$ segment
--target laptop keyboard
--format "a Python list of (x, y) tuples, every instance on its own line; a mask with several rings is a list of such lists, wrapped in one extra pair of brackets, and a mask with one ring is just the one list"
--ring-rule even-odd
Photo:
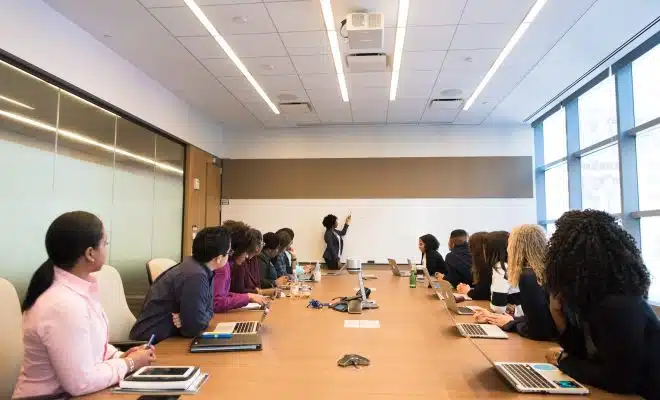
[(473, 314), (474, 312), (471, 308), (463, 306), (459, 306), (457, 309), (459, 312), (467, 314)]
[(475, 324), (462, 324), (463, 329), (466, 334), (470, 336), (486, 336), (488, 335), (486, 331), (480, 326)]
[(257, 323), (256, 321), (251, 321), (247, 322), (237, 322), (232, 333), (235, 334), (253, 333), (255, 330)]
[(519, 382), (526, 387), (538, 389), (551, 389), (555, 387), (539, 373), (533, 369), (530, 365), (522, 364), (500, 364), (504, 369)]

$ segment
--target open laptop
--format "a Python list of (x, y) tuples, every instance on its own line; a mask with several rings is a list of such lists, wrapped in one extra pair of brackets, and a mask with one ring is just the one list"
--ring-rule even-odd
[(375, 301), (367, 299), (366, 293), (363, 280), (362, 271), (358, 271), (358, 279), (360, 292), (362, 299), (362, 309), (373, 309), (378, 308), (378, 306)]
[(214, 333), (220, 333), (236, 335), (253, 335), (258, 333), (266, 318), (270, 311), (269, 307), (265, 307), (261, 319), (258, 321), (226, 322), (222, 322), (217, 324), (215, 328)]
[(465, 337), (474, 338), (504, 339), (508, 339), (508, 335), (501, 329), (495, 325), (486, 324), (468, 323), (456, 323), (456, 326), (460, 334)]
[(458, 306), (455, 299), (451, 285), (449, 282), (443, 280), (438, 282), (439, 286), (438, 292), (442, 297), (444, 299), (448, 309), (459, 315), (473, 315), (478, 307), (462, 306)]
[(305, 274), (300, 275), (299, 280), (303, 282), (308, 282), (313, 281), (314, 274), (316, 271), (320, 271), (320, 263), (317, 261), (313, 270), (308, 273), (303, 273)]
[(545, 363), (498, 362), (494, 362), (489, 360), (500, 374), (507, 380), (516, 391), (523, 393), (567, 394), (580, 395), (586, 395), (590, 393), (589, 389), (585, 387), (569, 376), (565, 374), (554, 365)]
[(440, 282), (434, 277), (432, 277), (428, 271), (428, 269), (424, 267), (423, 270), (424, 277), (427, 284), (427, 287), (429, 287), (436, 290), (440, 290), (441, 288)]
[(347, 267), (347, 263), (343, 263), (340, 269), (338, 270), (331, 270), (325, 273), (327, 274), (324, 275), (329, 276), (335, 276), (342, 275), (345, 271)]
[(388, 257), (388, 262), (391, 268), (392, 272), (394, 276), (403, 277), (409, 277), (410, 275), (410, 271), (401, 271), (398, 266), (396, 260), (389, 258)]

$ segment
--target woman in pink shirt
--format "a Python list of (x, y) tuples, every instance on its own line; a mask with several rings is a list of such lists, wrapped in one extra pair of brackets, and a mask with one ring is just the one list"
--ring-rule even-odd
[(108, 343), (108, 320), (99, 300), (98, 284), (91, 273), (101, 269), (106, 259), (108, 242), (102, 222), (94, 215), (83, 211), (62, 214), (50, 226), (46, 234), (45, 246), (49, 258), (32, 276), (23, 305), (23, 326), (24, 354), (21, 372), (13, 396), (17, 398), (67, 393), (73, 396), (77, 396), (95, 392), (116, 384), (128, 373), (151, 363), (155, 358), (154, 349), (140, 346), (123, 353)]

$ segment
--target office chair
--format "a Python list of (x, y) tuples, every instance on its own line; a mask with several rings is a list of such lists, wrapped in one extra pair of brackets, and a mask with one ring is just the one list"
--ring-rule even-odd
[(109, 342), (112, 344), (128, 341), (130, 331), (136, 320), (129, 308), (126, 299), (121, 277), (116, 269), (108, 265), (104, 265), (100, 271), (93, 273), (98, 282), (100, 301), (108, 318)]
[(147, 276), (150, 285), (156, 280), (159, 275), (173, 266), (177, 264), (177, 262), (173, 260), (165, 258), (156, 258), (147, 262), (146, 266)]
[(5, 279), (0, 278), (0, 303), (3, 305), (0, 308), (0, 320), (4, 325), (2, 337), (0, 341), (0, 354), (2, 354), (2, 363), (0, 363), (0, 398), (5, 399), (11, 398), (19, 375), (23, 356), (23, 349), (22, 314), (19, 299), (16, 291), (12, 284)]

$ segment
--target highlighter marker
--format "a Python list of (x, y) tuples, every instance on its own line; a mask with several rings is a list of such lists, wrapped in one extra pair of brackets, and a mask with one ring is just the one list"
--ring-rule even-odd
[(202, 338), (224, 339), (228, 339), (233, 337), (234, 336), (230, 333), (226, 333), (208, 332), (204, 332), (199, 336)]

